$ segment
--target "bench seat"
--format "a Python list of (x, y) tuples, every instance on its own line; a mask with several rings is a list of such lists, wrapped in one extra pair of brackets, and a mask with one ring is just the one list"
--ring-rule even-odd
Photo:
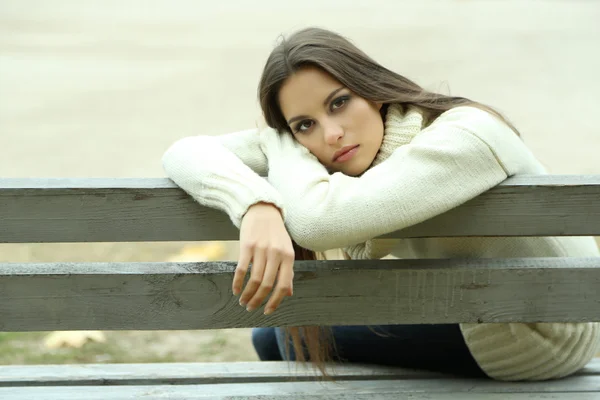
[(307, 369), (296, 363), (274, 362), (129, 364), (104, 364), (9, 366), (0, 367), (0, 400), (23, 399), (71, 400), (194, 399), (281, 399), (292, 400), (308, 398), (313, 399), (426, 399), (439, 400), (480, 399), (484, 400), (519, 399), (563, 399), (584, 400), (600, 399), (600, 359), (595, 359), (576, 375), (560, 380), (536, 382), (500, 382), (487, 379), (468, 379), (423, 371), (349, 364), (338, 366), (332, 372), (336, 382), (320, 381), (313, 369)]

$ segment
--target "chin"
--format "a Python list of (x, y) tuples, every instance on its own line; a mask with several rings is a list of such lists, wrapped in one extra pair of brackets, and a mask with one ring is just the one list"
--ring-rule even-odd
[(345, 175), (356, 177), (357, 177), (363, 174), (368, 169), (368, 165), (367, 167), (359, 166), (350, 166), (342, 171)]

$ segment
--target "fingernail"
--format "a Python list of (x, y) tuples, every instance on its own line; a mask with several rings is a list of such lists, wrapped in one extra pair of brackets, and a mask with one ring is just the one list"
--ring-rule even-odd
[(246, 309), (249, 313), (250, 312), (254, 310), (254, 307), (249, 305)]
[(272, 313), (274, 310), (271, 308), (269, 308), (264, 311), (264, 315), (268, 315)]
[(242, 307), (246, 306), (246, 302), (242, 300), (239, 301), (240, 306), (242, 306)]

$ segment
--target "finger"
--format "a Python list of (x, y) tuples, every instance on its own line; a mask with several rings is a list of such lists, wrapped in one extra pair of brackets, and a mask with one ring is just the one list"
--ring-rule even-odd
[(239, 295), (241, 291), (245, 278), (251, 258), (251, 254), (250, 249), (245, 246), (241, 246), (239, 259), (236, 267), (232, 284), (232, 290), (234, 295)]
[(266, 257), (266, 252), (264, 249), (254, 248), (254, 253), (252, 257), (252, 265), (250, 277), (242, 294), (240, 298), (240, 303), (242, 306), (246, 306), (248, 302), (253, 296), (260, 285), (261, 284), (265, 267)]
[(294, 274), (293, 269), (293, 257), (285, 258), (280, 267), (276, 286), (271, 297), (265, 307), (265, 315), (269, 315), (276, 310), (283, 300), (285, 296), (291, 295), (293, 291), (293, 278)]
[(281, 262), (281, 256), (277, 253), (273, 253), (269, 255), (260, 286), (252, 298), (248, 301), (248, 311), (251, 311), (259, 307), (267, 296), (271, 291), (274, 285), (279, 269)]

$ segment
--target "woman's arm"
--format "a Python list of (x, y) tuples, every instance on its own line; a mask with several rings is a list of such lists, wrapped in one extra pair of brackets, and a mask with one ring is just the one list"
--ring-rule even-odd
[[(250, 311), (260, 306), (267, 295), (274, 291), (265, 307), (265, 313), (274, 312), (285, 296), (291, 296), (293, 291), (293, 270), (294, 252), (292, 244), (283, 222), (284, 210), (281, 196), (261, 175), (266, 175), (268, 163), (259, 143), (259, 134), (257, 130), (249, 130), (221, 136), (199, 136), (183, 138), (171, 145), (162, 158), (163, 166), (168, 176), (180, 187), (201, 204), (227, 212), (233, 222), (240, 230), (240, 254), (232, 285), (232, 292), (236, 295), (240, 294), (240, 304)], [(241, 291), (251, 261), (253, 266), (245, 290)]]
[(409, 144), (399, 147), (387, 160), (364, 173), (361, 177), (350, 177), (340, 173), (330, 174), (307, 149), (296, 142), (290, 134), (273, 134), (267, 131), (261, 134), (263, 147), (269, 163), (269, 180), (282, 196), (286, 206), (286, 226), (292, 237), (299, 245), (317, 251), (350, 246), (421, 222), (451, 209), (475, 197), (502, 182), (509, 175), (488, 144), (474, 133), (474, 129), (493, 130), (492, 134), (514, 135), (507, 126), (490, 115), (482, 117), (481, 113), (475, 113), (472, 121), (462, 121), (451, 118), (446, 122), (435, 122), (416, 136)]
[(271, 203), (284, 212), (283, 202), (277, 190), (261, 175), (266, 176), (268, 164), (259, 142), (259, 133), (257, 129), (253, 129), (220, 136), (196, 136), (183, 138), (171, 145), (162, 157), (163, 168), (169, 178), (201, 204), (226, 212), (236, 227), (240, 227), (242, 218), (250, 206), (259, 203)]

